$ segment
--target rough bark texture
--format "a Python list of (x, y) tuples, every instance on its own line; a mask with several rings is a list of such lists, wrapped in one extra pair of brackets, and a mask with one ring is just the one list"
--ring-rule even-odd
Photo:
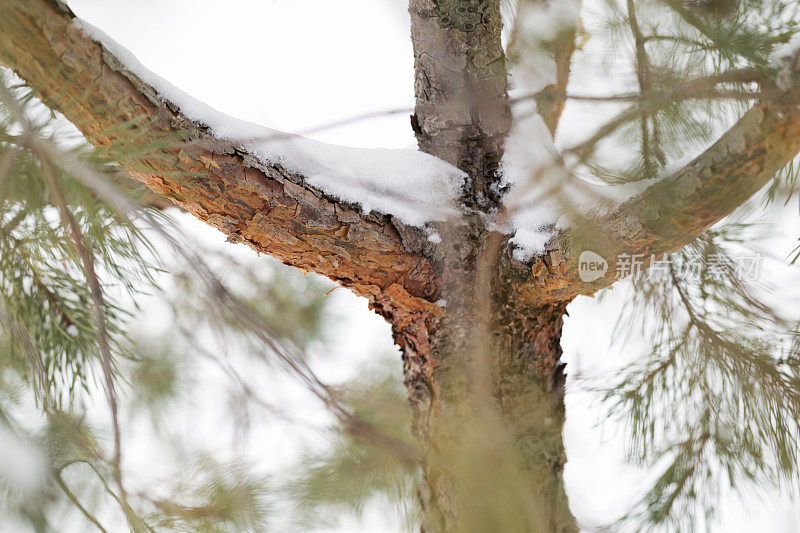
[[(114, 56), (72, 24), (73, 14), (59, 2), (51, 0), (1, 0), (0, 5), (0, 61), (33, 86), (49, 106), (63, 113), (93, 144), (162, 142), (166, 134), (189, 134), (186, 145), (164, 152), (150, 152), (130, 164), (127, 170), (154, 191), (225, 233), (232, 242), (243, 242), (290, 265), (327, 276), (369, 298), (377, 310), (403, 321), (412, 320), (404, 314), (428, 315), (441, 313), (433, 303), (438, 298), (436, 285), (430, 282), (437, 270), (424, 253), (432, 247), (421, 232), (387, 216), (363, 215), (356, 206), (340, 203), (307, 185), (301, 177), (275, 164), (264, 168), (250, 154), (209, 134), (201, 125), (195, 124), (124, 67)], [(137, 127), (123, 127), (135, 120)]]
[(416, 109), (412, 120), (421, 150), (432, 154), (464, 170), (469, 176), (463, 187), (462, 201), (466, 206), (485, 211), (498, 205), (500, 195), (495, 186), (502, 147), (509, 130), (511, 117), (508, 105), (505, 59), (500, 40), (502, 24), (498, 2), (491, 0), (411, 0), (412, 40), (414, 46)]
[[(791, 161), (800, 149), (800, 109), (795, 105), (764, 101), (755, 106), (715, 143), (693, 161), (670, 177), (657, 182), (601, 219), (588, 220), (583, 226), (591, 231), (562, 231), (550, 244), (546, 253), (523, 265), (505, 255), (500, 269), (510, 278), (516, 278), (515, 291), (520, 299), (534, 305), (562, 300), (569, 301), (579, 294), (591, 295), (617, 281), (619, 256), (638, 254), (645, 259), (643, 267), (648, 267), (650, 255), (676, 251), (695, 239), (757, 192), (783, 167)], [(578, 261), (581, 251), (590, 250), (604, 257), (610, 265), (605, 275), (589, 284), (579, 278)]]

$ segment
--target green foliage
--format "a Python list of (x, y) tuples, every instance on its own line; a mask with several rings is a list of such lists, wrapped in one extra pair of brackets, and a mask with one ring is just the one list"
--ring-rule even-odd
[[(207, 252), (202, 252), (205, 257), (215, 257), (212, 269), (224, 278), (230, 290), (273, 336), (291, 344), (300, 351), (306, 349), (310, 343), (321, 338), (325, 324), (324, 304), (327, 288), (317, 277), (303, 276), (238, 260), (235, 256), (225, 251)], [(214, 305), (215, 296), (203, 290), (203, 281), (191, 269), (191, 264), (185, 270), (177, 266), (172, 272), (176, 288), (173, 303), (177, 313), (190, 329), (200, 324), (208, 326), (232, 348), (244, 346), (246, 352), (257, 353), (263, 351), (263, 343), (252, 335), (252, 327), (241, 321), (229, 307)], [(206, 299), (198, 302), (198, 297)]]
[[(169, 494), (129, 493), (120, 457), (119, 410), (130, 410), (132, 424), (139, 406), (155, 424), (192, 380), (191, 366), (183, 352), (201, 337), (219, 333), (247, 340), (247, 346), (268, 360), (263, 340), (276, 338), (300, 351), (320, 337), (324, 312), (324, 287), (315, 279), (273, 273), (274, 268), (246, 266), (224, 253), (217, 258), (231, 292), (198, 257), (201, 252), (183, 238), (166, 216), (148, 209), (120, 212), (118, 198), (104, 198), (96, 184), (109, 184), (134, 207), (144, 191), (120, 170), (119, 161), (133, 169), (142, 155), (167, 157), (178, 148), (191, 149), (182, 134), (90, 150), (73, 131), (63, 131), (59, 118), (47, 112), (23, 85), (7, 91), (10, 77), (3, 75), (0, 88), (0, 281), (0, 425), (28, 448), (42, 450), (47, 473), (44, 485), (22, 494), (16, 485), (1, 485), (19, 497), (6, 499), (3, 513), (23, 519), (37, 531), (55, 531), (48, 518), (59, 504), (68, 504), (99, 531), (116, 530), (108, 524), (125, 520), (132, 531), (258, 531), (267, 527), (269, 486), (265, 478), (240, 462), (221, 464), (194, 452), (185, 454), (187, 463)], [(179, 317), (173, 330), (141, 342), (130, 337), (130, 325), (137, 317), (140, 300), (160, 297)], [(98, 389), (105, 389), (111, 412), (112, 428), (92, 422), (88, 405), (99, 399)], [(168, 274), (162, 256), (164, 247), (175, 247), (187, 261)], [(224, 359), (212, 347), (199, 354), (220, 363)], [(80, 247), (86, 248), (95, 271), (89, 272)], [(108, 355), (101, 349), (101, 333), (108, 339)], [(94, 274), (99, 282), (100, 296), (91, 289)], [(108, 519), (109, 508), (117, 507), (117, 519)], [(216, 254), (204, 249), (201, 253), (209, 260)], [(137, 129), (136, 121), (118, 127)], [(243, 324), (242, 312), (253, 318)], [(233, 349), (220, 338), (217, 345)], [(105, 374), (106, 354), (111, 374)]]
[(750, 482), (796, 488), (800, 463), (800, 362), (794, 328), (758, 298), (748, 278), (735, 271), (743, 249), (752, 228), (745, 224), (731, 224), (710, 232), (671, 257), (666, 280), (647, 271), (635, 279), (635, 298), (629, 302), (617, 331), (644, 331), (651, 349), (637, 366), (626, 371), (618, 384), (605, 392), (613, 414), (627, 420), (630, 430), (630, 456), (641, 464), (657, 466), (661, 475), (635, 508), (624, 518), (643, 530), (665, 524), (681, 530), (692, 528), (700, 512), (713, 516), (721, 483), (737, 488)]
[[(638, 364), (624, 372), (618, 384), (604, 392), (613, 414), (629, 422), (631, 458), (660, 472), (654, 484), (621, 521), (638, 529), (658, 528), (692, 530), (702, 514), (712, 516), (723, 484), (738, 488), (751, 483), (797, 487), (800, 398), (797, 393), (800, 371), (792, 322), (762, 301), (764, 291), (734, 270), (743, 252), (751, 257), (759, 253), (746, 247), (757, 235), (754, 225), (727, 222), (670, 257), (671, 268), (664, 277), (647, 271), (635, 279), (635, 289), (616, 330), (622, 343), (626, 332), (643, 332), (650, 348)], [(772, 70), (771, 53), (798, 32), (800, 8), (796, 2), (776, 1), (689, 2), (678, 0), (623, 2), (607, 0), (601, 22), (589, 30), (608, 39), (609, 58), (630, 49), (638, 83), (629, 96), (619, 100), (620, 113), (575, 150), (594, 175), (611, 183), (658, 177), (668, 165), (705, 146), (749, 106), (756, 93), (758, 73)], [(780, 199), (788, 203), (797, 190), (797, 165), (794, 161), (775, 176), (764, 197), (764, 206)], [(609, 166), (595, 158), (599, 147), (613, 147), (613, 154), (625, 153), (621, 146), (638, 146), (624, 166)], [(788, 258), (794, 263), (800, 255), (796, 249)]]
[[(705, 146), (749, 106), (749, 102), (758, 96), (754, 82), (759, 78), (757, 73), (771, 70), (770, 55), (796, 33), (800, 24), (800, 9), (796, 2), (779, 0), (771, 1), (750, 0), (732, 1), (727, 9), (710, 8), (711, 2), (705, 2), (706, 10), (681, 0), (652, 0), (621, 2), (605, 0), (603, 12), (589, 31), (609, 44), (604, 50), (608, 57), (627, 57), (634, 50), (632, 59), (637, 82), (631, 92), (608, 100), (621, 106), (619, 114), (582, 143), (570, 149), (595, 177), (611, 182), (632, 181), (657, 177), (672, 162), (683, 159), (687, 153), (696, 153), (698, 146)], [(613, 149), (616, 158), (613, 166), (597, 157), (601, 147)], [(619, 154), (630, 154), (625, 165), (618, 165)]]
[[(0, 117), (0, 159), (3, 163), (1, 179), (4, 200), (0, 208), (0, 284), (2, 288), (2, 325), (7, 337), (9, 362), (20, 375), (29, 377), (38, 400), (47, 404), (69, 403), (76, 387), (87, 388), (96, 375), (99, 360), (90, 291), (80, 258), (69, 232), (60, 219), (50, 190), (43, 175), (43, 166), (38, 154), (12, 141), (14, 124), (7, 112)], [(121, 356), (126, 356), (121, 341), (129, 311), (114, 302), (131, 296), (152, 281), (153, 267), (145, 259), (150, 249), (139, 228), (93, 195), (87, 188), (69, 178), (63, 170), (55, 173), (68, 205), (81, 230), (82, 238), (95, 257), (103, 282), (104, 292), (115, 296), (105, 300), (104, 312), (108, 320), (108, 330), (114, 351)]]
[(174, 531), (215, 533), (262, 531), (266, 529), (269, 512), (269, 485), (267, 479), (252, 474), (252, 466), (245, 464), (219, 464), (209, 457), (204, 457), (180, 472), (176, 479), (185, 480), (177, 485), (174, 498), (184, 503), (179, 504), (172, 501), (155, 500), (151, 503), (159, 510), (152, 515), (153, 522), (159, 527)]
[[(784, 198), (784, 206), (788, 205), (798, 191), (798, 185), (800, 185), (800, 166), (797, 157), (779, 171), (770, 183), (765, 194), (765, 205), (769, 205), (780, 198)], [(798, 213), (800, 213), (800, 195), (798, 195)]]
[[(366, 505), (381, 496), (395, 508), (402, 510), (405, 528), (410, 530), (419, 528), (420, 518), (416, 495), (419, 472), (417, 466), (402, 462), (385, 450), (357, 439), (343, 432), (334, 436), (328, 448), (320, 453), (308, 455), (299, 466), (298, 472), (285, 488), (299, 511), (298, 522), (305, 527), (323, 525), (329, 527), (334, 526), (343, 511), (360, 514)], [(355, 415), (384, 434), (413, 446), (414, 440), (411, 434), (411, 411), (406, 400), (406, 392), (394, 368), (383, 371), (366, 372), (353, 382), (342, 387), (341, 394)]]

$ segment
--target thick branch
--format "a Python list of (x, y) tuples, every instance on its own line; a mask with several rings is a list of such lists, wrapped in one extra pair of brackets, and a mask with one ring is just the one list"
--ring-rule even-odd
[[(290, 265), (328, 276), (372, 299), (376, 306), (432, 310), (437, 290), (431, 283), (435, 269), (423, 253), (427, 241), (422, 233), (386, 216), (364, 215), (355, 208), (331, 198), (304, 183), (303, 176), (290, 172), (276, 162), (264, 170), (257, 168), (254, 157), (211, 135), (202, 125), (192, 122), (130, 71), (102, 45), (92, 40), (73, 24), (74, 14), (58, 0), (0, 0), (0, 63), (10, 67), (35, 88), (46, 104), (64, 114), (95, 146), (163, 139), (166, 133), (189, 132), (189, 142), (177, 149), (145, 154), (128, 167), (129, 172), (154, 191), (222, 231), (234, 242), (245, 242), (257, 250), (275, 256)], [(137, 124), (126, 129), (120, 125)]]
[[(549, 302), (571, 299), (579, 294), (591, 294), (617, 281), (617, 261), (620, 256), (639, 254), (647, 257), (676, 251), (691, 242), (757, 192), (800, 151), (800, 109), (789, 101), (797, 99), (786, 92), (787, 101), (770, 100), (759, 102), (713, 145), (681, 170), (649, 187), (642, 193), (625, 202), (605, 218), (589, 221), (582, 225), (583, 230), (562, 231), (553, 241), (547, 252), (526, 265), (516, 262), (508, 256), (502, 262), (503, 275), (515, 281), (518, 296), (537, 305)], [(589, 283), (580, 280), (577, 262), (581, 253), (587, 249), (605, 257), (609, 266), (605, 276)]]

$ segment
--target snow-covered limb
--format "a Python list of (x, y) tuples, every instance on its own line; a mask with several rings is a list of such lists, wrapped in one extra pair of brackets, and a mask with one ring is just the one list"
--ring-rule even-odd
[[(63, 112), (94, 144), (146, 140), (149, 132), (192, 131), (194, 148), (171, 154), (143, 155), (134, 172), (151, 188), (226, 233), (232, 241), (243, 241), (294, 266), (332, 277), (384, 307), (424, 305), (437, 300), (436, 271), (429, 254), (438, 239), (393, 217), (365, 214), (341, 199), (355, 188), (334, 189), (340, 184), (324, 184), (324, 170), (339, 176), (357, 177), (362, 188), (368, 185), (392, 192), (394, 184), (385, 184), (365, 170), (381, 166), (371, 161), (348, 168), (334, 165), (331, 153), (341, 153), (344, 161), (364, 156), (341, 148), (322, 148), (309, 159), (301, 156), (311, 143), (279, 135), (264, 139), (262, 127), (223, 118), (179, 94), (163, 95), (121, 60), (75, 26), (71, 12), (55, 0), (0, 0), (0, 60), (37, 88), (47, 104)], [(516, 224), (515, 243), (530, 246), (532, 259), (517, 262), (508, 252), (505, 268), (519, 275), (517, 290), (531, 302), (544, 303), (594, 291), (614, 281), (614, 258), (621, 253), (655, 253), (677, 249), (738, 206), (798, 152), (800, 141), (800, 111), (792, 104), (765, 101), (756, 105), (728, 134), (682, 170), (611, 210), (607, 216), (594, 218), (591, 232), (581, 233), (582, 243), (577, 243), (578, 231), (561, 229), (545, 242), (539, 223), (551, 215), (548, 206), (537, 202), (543, 190), (530, 188), (529, 196), (519, 195), (520, 219)], [(551, 162), (557, 155), (545, 139), (541, 118), (517, 122), (523, 135), (509, 140), (506, 160), (507, 180), (526, 173), (511, 170), (527, 148), (541, 146), (540, 161)], [(610, 260), (607, 276), (589, 284), (579, 280), (576, 261), (582, 248), (594, 250)], [(419, 154), (401, 152), (430, 171), (443, 191), (451, 190), (447, 180), (460, 176), (453, 168)], [(137, 130), (119, 127), (146, 117)], [(404, 201), (414, 202), (413, 191), (402, 191)], [(412, 205), (405, 220), (416, 217)], [(796, 55), (786, 60), (788, 65), (796, 65)], [(297, 170), (320, 174), (310, 178)], [(393, 195), (387, 193), (373, 201), (379, 202)], [(180, 111), (181, 103), (194, 118)], [(437, 214), (414, 222), (437, 219)], [(789, 80), (798, 78), (795, 68)]]
[(327, 144), (280, 131), (226, 115), (187, 94), (140, 63), (135, 56), (100, 29), (76, 17), (72, 23), (91, 38), (104, 46), (129, 72), (154, 89), (160, 99), (178, 109), (185, 116), (220, 139), (230, 141), (239, 149), (254, 156), (254, 163), (263, 171), (276, 164), (303, 177), (305, 183), (329, 196), (361, 207), (364, 213), (375, 212), (394, 216), (405, 224), (421, 227), (430, 222), (441, 221), (458, 214), (456, 203), (464, 173), (437, 158), (417, 150), (377, 149), (361, 149)]
[(430, 282), (435, 269), (422, 251), (434, 247), (425, 231), (410, 225), (444, 218), (456, 211), (450, 204), (461, 173), (431, 156), (413, 151), (363, 151), (314, 143), (222, 115), (197, 102), (142, 68), (129, 54), (83, 23), (74, 24), (75, 16), (63, 3), (53, 0), (0, 0), (0, 64), (10, 67), (35, 88), (48, 106), (62, 112), (92, 144), (141, 143), (164, 139), (165, 134), (190, 132), (190, 139), (184, 148), (142, 154), (131, 166), (130, 172), (156, 192), (227, 234), (232, 241), (244, 242), (289, 264), (331, 277), (367, 296), (381, 296), (372, 303), (389, 308), (412, 296), (436, 302), (435, 288)]

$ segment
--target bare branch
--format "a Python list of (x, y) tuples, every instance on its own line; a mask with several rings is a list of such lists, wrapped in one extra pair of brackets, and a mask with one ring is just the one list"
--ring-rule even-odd
[[(525, 266), (506, 256), (501, 265), (503, 272), (519, 280), (516, 290), (517, 296), (537, 304), (571, 299), (580, 294), (592, 294), (616, 281), (618, 256), (639, 254), (647, 257), (676, 251), (691, 242), (757, 192), (800, 151), (800, 110), (796, 104), (798, 91), (796, 86), (782, 92), (782, 98), (771, 97), (758, 103), (715, 143), (690, 163), (669, 177), (659, 181), (620, 206), (604, 218), (585, 221), (581, 229), (561, 232), (552, 240), (546, 252)], [(588, 283), (579, 279), (578, 260), (581, 253), (587, 249), (605, 257), (609, 268), (604, 277)], [(793, 56), (785, 59), (782, 68), (791, 68), (793, 79), (797, 79), (798, 51)]]

